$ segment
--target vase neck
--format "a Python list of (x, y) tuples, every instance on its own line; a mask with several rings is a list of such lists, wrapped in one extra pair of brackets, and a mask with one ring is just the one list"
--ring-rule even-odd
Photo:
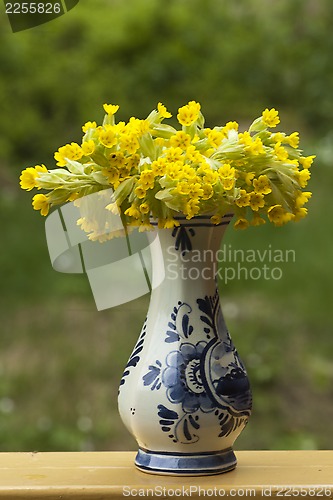
[(217, 271), (218, 261), (218, 252), (220, 248), (221, 242), (232, 216), (223, 218), (219, 225), (212, 224), (208, 217), (199, 217), (189, 220), (184, 219), (179, 221), (180, 225), (172, 229), (156, 229), (155, 236), (160, 244), (152, 246), (152, 259), (153, 279), (155, 274), (164, 270), (166, 280), (173, 283), (169, 283), (169, 287), (179, 287), (182, 282), (181, 288), (193, 287), (193, 282), (196, 282), (195, 286), (200, 288), (200, 281), (202, 287), (212, 289), (216, 288), (215, 277)]

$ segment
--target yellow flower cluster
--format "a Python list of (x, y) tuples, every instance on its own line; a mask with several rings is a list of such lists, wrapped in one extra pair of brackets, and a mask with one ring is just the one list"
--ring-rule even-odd
[[(113, 194), (105, 208), (121, 215), (128, 226), (139, 226), (139, 231), (151, 228), (150, 218), (158, 219), (159, 227), (173, 227), (179, 224), (176, 217), (184, 214), (188, 220), (197, 215), (210, 214), (212, 222), (218, 224), (226, 213), (234, 213), (236, 217), (235, 228), (264, 224), (267, 219), (278, 227), (290, 221), (298, 221), (308, 213), (304, 206), (311, 196), (310, 192), (304, 190), (310, 177), (310, 168), (315, 156), (303, 156), (299, 147), (299, 133), (288, 134), (270, 131), (281, 122), (276, 109), (265, 109), (260, 117), (253, 121), (248, 130), (240, 133), (237, 121), (212, 128), (204, 128), (204, 120), (199, 103), (192, 101), (178, 109), (177, 119), (181, 127), (175, 128), (161, 122), (172, 116), (161, 102), (144, 120), (133, 117), (127, 122), (114, 122), (119, 105), (104, 104), (105, 117), (101, 126), (94, 121), (88, 121), (82, 128), (84, 134), (80, 144), (73, 142), (59, 148), (54, 157), (58, 168), (48, 170), (44, 165), (26, 168), (20, 176), (21, 187), (29, 191), (34, 188), (48, 192), (36, 194), (33, 198), (33, 208), (47, 216), (50, 207), (80, 198), (99, 191), (112, 188)], [(81, 220), (81, 226), (88, 227), (88, 222)]]

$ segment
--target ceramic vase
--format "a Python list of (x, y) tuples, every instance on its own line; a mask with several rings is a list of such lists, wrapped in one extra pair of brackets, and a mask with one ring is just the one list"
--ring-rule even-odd
[(246, 371), (231, 339), (222, 314), (216, 280), (218, 253), (224, 233), (232, 217), (226, 215), (219, 225), (212, 225), (209, 216), (196, 217), (190, 220), (179, 218), (179, 226), (172, 229), (158, 229), (155, 222), (160, 251), (152, 245), (152, 264), (153, 276), (163, 271), (164, 279), (152, 292), (147, 316), (136, 344), (125, 369), (119, 389), (119, 409), (122, 420), (137, 441), (139, 448), (135, 461), (136, 466), (142, 471), (160, 474), (185, 475), (205, 475), (226, 472), (235, 468), (237, 461), (232, 448), (234, 442), (247, 423), (251, 412), (251, 391)]

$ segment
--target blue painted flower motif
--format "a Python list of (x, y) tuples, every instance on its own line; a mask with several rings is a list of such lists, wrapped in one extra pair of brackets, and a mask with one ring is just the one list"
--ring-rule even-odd
[(169, 401), (174, 404), (181, 403), (184, 413), (192, 413), (200, 409), (202, 411), (207, 413), (213, 410), (215, 406), (211, 399), (207, 396), (201, 377), (201, 373), (200, 369), (202, 354), (206, 346), (206, 342), (200, 341), (196, 345), (189, 343), (182, 343), (178, 351), (171, 351), (166, 358), (166, 362), (167, 368), (165, 368), (162, 374), (162, 383), (167, 389), (167, 396)]
[(136, 345), (135, 346), (128, 362), (123, 373), (119, 388), (118, 393), (119, 394), (121, 387), (124, 385), (126, 381), (126, 377), (130, 374), (130, 368), (132, 367), (136, 367), (140, 360), (141, 354), (142, 349), (143, 351), (144, 340), (146, 335), (147, 319), (146, 317), (145, 322), (144, 322), (140, 336)]
[[(195, 236), (195, 232), (193, 228), (191, 227), (187, 228), (183, 226), (178, 226), (180, 227), (175, 227), (172, 233), (172, 236), (176, 238), (175, 247), (175, 248), (178, 252), (179, 248), (183, 256), (186, 252), (192, 250), (192, 244), (191, 240), (189, 236)], [(188, 228), (188, 233), (187, 231)]]
[(160, 389), (161, 385), (160, 377), (161, 367), (162, 366), (160, 361), (156, 359), (156, 365), (149, 365), (149, 370), (143, 377), (144, 386), (151, 385), (151, 390), (158, 389), (156, 390)]
[(166, 336), (165, 343), (171, 343), (176, 342), (181, 339), (179, 338), (188, 339), (193, 332), (193, 327), (190, 323), (189, 318), (189, 314), (193, 311), (190, 305), (184, 302), (178, 301), (177, 307), (175, 305), (171, 314), (171, 320), (168, 324), (168, 329), (166, 332)]
[(148, 366), (148, 371), (142, 377), (144, 386), (149, 386), (152, 391), (164, 388), (169, 402), (173, 405), (178, 405), (177, 411), (162, 404), (157, 405), (160, 428), (174, 442), (189, 444), (199, 441), (202, 424), (200, 413), (213, 413), (220, 429), (216, 437), (228, 436), (238, 428), (246, 425), (251, 409), (251, 393), (245, 369), (232, 342), (221, 313), (217, 291), (214, 296), (206, 296), (196, 301), (201, 314), (202, 330), (207, 340), (202, 340), (193, 344), (195, 332), (191, 319), (192, 307), (187, 303), (179, 301), (173, 308), (166, 333), (165, 343), (174, 343), (176, 349), (168, 353), (164, 361), (157, 360)]

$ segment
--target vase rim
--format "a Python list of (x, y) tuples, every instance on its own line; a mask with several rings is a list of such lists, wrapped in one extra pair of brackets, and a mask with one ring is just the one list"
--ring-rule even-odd
[[(210, 221), (212, 215), (201, 215), (195, 216), (190, 219), (187, 219), (186, 216), (173, 216), (174, 220), (180, 222), (180, 226), (187, 227), (195, 226), (210, 227), (216, 227), (229, 224), (234, 215), (233, 213), (226, 213), (222, 218), (220, 223), (215, 224)], [(158, 218), (150, 217), (150, 224), (154, 226), (158, 226)]]

